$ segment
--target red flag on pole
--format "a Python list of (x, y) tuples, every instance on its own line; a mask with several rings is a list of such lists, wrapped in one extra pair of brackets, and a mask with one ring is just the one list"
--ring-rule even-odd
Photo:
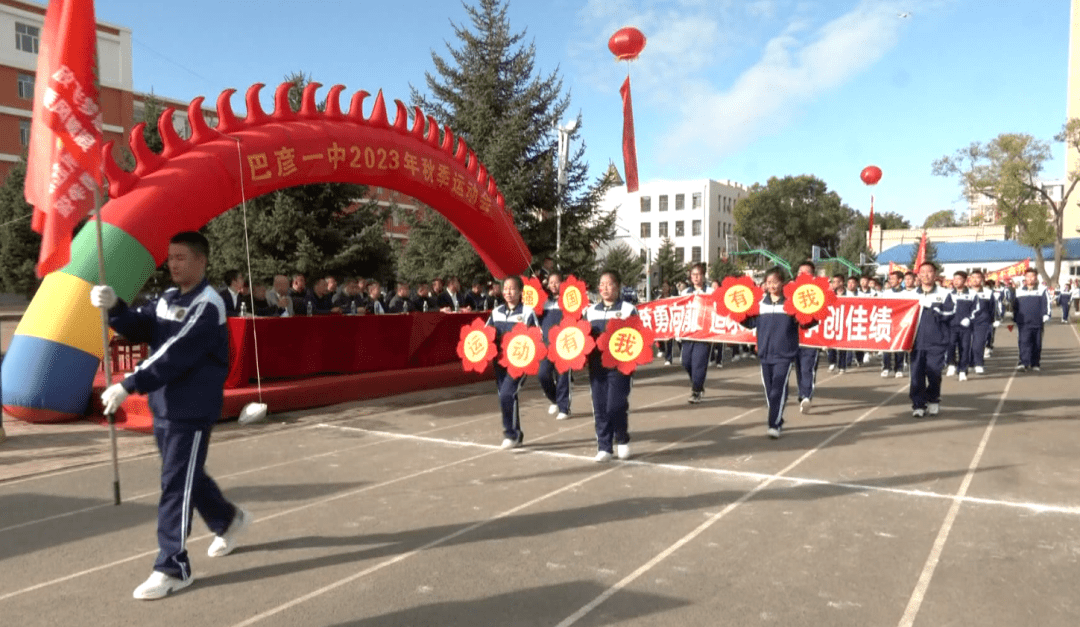
[(96, 76), (96, 23), (92, 0), (52, 0), (48, 6), (40, 45), (35, 87), (31, 133), (24, 194), (27, 201), (35, 207), (31, 227), (43, 236), (37, 269), (39, 278), (69, 262), (72, 231), (77, 224), (94, 206), (94, 194), (101, 184), (101, 152), (102, 122)]
[(927, 233), (924, 229), (915, 262), (914, 272), (918, 272), (925, 259), (925, 255), (927, 242)]
[(871, 202), (869, 216), (868, 239), (868, 247), (872, 252), (873, 248), (873, 237), (874, 215), (874, 198), (871, 194)]
[(622, 146), (624, 159), (625, 180), (628, 192), (637, 192), (639, 187), (633, 117), (629, 75), (619, 90), (622, 96), (624, 121), (623, 128), (623, 142)]

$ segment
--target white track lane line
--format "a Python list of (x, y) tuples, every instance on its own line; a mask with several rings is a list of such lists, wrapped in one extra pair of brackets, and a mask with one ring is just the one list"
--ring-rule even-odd
[(957, 517), (960, 507), (972, 481), (978, 465), (983, 455), (992, 431), (998, 419), (1007, 396), (1016, 375), (1016, 370), (1014, 370), (1002, 393), (995, 410), (985, 430), (982, 438), (969, 465), (968, 470), (935, 540), (903, 615), (899, 623), (899, 627), (909, 627), (913, 625), (941, 556), (945, 544)]
[(593, 600), (559, 623), (556, 627), (568, 627), (574, 624), (608, 599), (643, 575), (669, 556), (690, 542), (740, 505), (744, 503), (786, 474), (877, 410), (886, 405), (901, 392), (907, 389), (906, 385), (892, 394), (876, 406), (866, 411), (852, 422), (839, 429), (814, 448), (806, 452), (777, 473), (774, 477), (769, 477), (700, 525), (602, 593)]
[[(462, 528), (454, 532), (427, 543), (417, 548), (384, 561), (273, 608), (234, 625), (233, 627), (246, 627), (308, 601), (429, 549), (443, 544), (470, 532), (507, 517), (557, 495), (604, 476), (621, 468), (621, 463), (612, 463), (611, 467), (542, 495), (515, 507)], [(700, 430), (680, 440), (668, 444), (651, 454), (658, 453), (685, 442), (699, 437), (709, 432), (760, 410), (762, 408), (755, 408), (743, 412), (733, 417)], [(673, 401), (679, 398), (686, 398), (685, 393), (640, 407), (641, 409)], [(491, 454), (500, 451), (496, 450), (485, 454)], [(595, 424), (590, 422), (582, 424)]]
[[(235, 472), (213, 477), (218, 481), (289, 465), (379, 445), (392, 440), (388, 438), (380, 441), (370, 442), (335, 450), (311, 455)], [(97, 510), (114, 507), (114, 503), (108, 502), (89, 506), (7, 526), (0, 529), (0, 533)], [(420, 434), (428, 434), (463, 426), (477, 422), (491, 420), (500, 414), (490, 414), (473, 419), (420, 432)], [(123, 502), (131, 502), (160, 495), (160, 489), (126, 497)], [(321, 423), (316, 425), (306, 425), (304, 429), (313, 429), (330, 423)]]

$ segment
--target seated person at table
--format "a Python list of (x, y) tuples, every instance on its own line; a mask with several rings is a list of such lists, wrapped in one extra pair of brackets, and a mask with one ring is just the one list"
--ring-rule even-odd
[(306, 285), (306, 277), (302, 274), (294, 274), (292, 280), (291, 288), (289, 295), (293, 302), (293, 312), (297, 315), (306, 315), (306, 301), (308, 293)]
[(327, 286), (327, 290), (331, 297), (332, 298), (336, 297), (340, 292), (340, 287), (338, 279), (332, 275), (327, 275), (324, 279), (326, 280)]
[(438, 298), (431, 293), (431, 287), (426, 283), (421, 283), (417, 285), (417, 292), (416, 296), (413, 300), (413, 309), (417, 312), (425, 312), (438, 310)]
[(402, 281), (397, 283), (395, 296), (389, 302), (387, 308), (387, 312), (392, 314), (403, 313), (409, 313), (414, 311), (410, 297), (410, 291), (408, 283)]
[(502, 285), (497, 281), (492, 283), (484, 303), (484, 310), (491, 310), (500, 305), (505, 303), (502, 294)]
[(244, 275), (238, 270), (233, 269), (225, 273), (224, 280), (226, 287), (219, 292), (225, 305), (226, 316), (236, 316), (240, 315), (241, 301), (246, 292), (246, 285), (244, 279)]
[(333, 313), (342, 313), (342, 308), (333, 306), (333, 299), (332, 295), (328, 290), (326, 279), (318, 279), (315, 283), (312, 291), (306, 299), (308, 312), (313, 315), (325, 315)]
[(445, 292), (445, 285), (444, 280), (440, 277), (434, 277), (430, 283), (430, 290), (431, 296), (435, 298), (436, 304)]
[(345, 280), (345, 283), (340, 292), (333, 299), (333, 305), (340, 308), (344, 313), (366, 313), (364, 308), (366, 297), (361, 288), (359, 280), (350, 278)]
[(482, 289), (482, 282), (478, 280), (474, 280), (470, 291), (465, 296), (466, 306), (472, 311), (482, 311), (484, 308), (485, 295)]
[(293, 302), (289, 295), (289, 279), (284, 275), (275, 275), (273, 279), (273, 287), (266, 292), (267, 307), (260, 312), (256, 307), (256, 315), (263, 316), (280, 316), (282, 317), (294, 315)]
[(252, 299), (255, 316), (269, 315), (265, 313), (260, 313), (270, 310), (270, 306), (267, 300), (267, 284), (263, 281), (253, 283), (253, 290)]
[(457, 312), (463, 310), (466, 306), (465, 297), (460, 293), (461, 285), (459, 279), (455, 276), (451, 276), (447, 282), (447, 289), (438, 296), (438, 302), (439, 310), (443, 312)]
[(381, 290), (381, 286), (378, 281), (373, 279), (368, 284), (368, 297), (365, 303), (365, 309), (368, 313), (375, 314), (383, 314), (387, 313), (383, 295)]

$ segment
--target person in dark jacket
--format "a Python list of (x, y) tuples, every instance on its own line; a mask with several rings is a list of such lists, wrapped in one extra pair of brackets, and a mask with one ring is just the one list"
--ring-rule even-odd
[(334, 294), (329, 291), (327, 279), (318, 279), (314, 284), (311, 292), (306, 299), (307, 305), (307, 309), (310, 315), (326, 315), (334, 313), (342, 313), (342, 308), (334, 305), (333, 302)]
[[(588, 355), (589, 371), (597, 444), (597, 451), (594, 461), (600, 463), (610, 461), (614, 454), (620, 459), (630, 458), (630, 438), (628, 422), (629, 398), (632, 387), (632, 375), (624, 374), (616, 368), (603, 367), (602, 350), (598, 348)], [(590, 323), (592, 338), (598, 339), (611, 319), (624, 319), (638, 315), (636, 308), (620, 298), (621, 278), (615, 270), (606, 270), (601, 274), (598, 284), (599, 302), (585, 310), (584, 319)]]
[(948, 369), (945, 376), (957, 374), (959, 381), (966, 381), (971, 358), (971, 348), (973, 337), (973, 327), (972, 322), (979, 313), (980, 301), (968, 287), (968, 274), (962, 270), (954, 273), (951, 290), (956, 307), (956, 312), (950, 322), (950, 344), (947, 356)]
[[(691, 394), (688, 400), (689, 404), (696, 404), (702, 402), (707, 371), (712, 344), (707, 342), (684, 339), (682, 343), (682, 364), (690, 379), (691, 385)], [(711, 293), (711, 289), (706, 286), (706, 268), (704, 263), (696, 263), (692, 268), (690, 272), (691, 285), (684, 290), (682, 295), (705, 295)]]
[(416, 288), (416, 295), (412, 301), (412, 309), (416, 312), (431, 312), (438, 311), (438, 297), (432, 294), (430, 285), (426, 283), (419, 283)]
[[(556, 416), (556, 420), (566, 420), (572, 415), (570, 406), (572, 387), (571, 372), (559, 373), (555, 367), (552, 359), (546, 358), (541, 361), (538, 372), (538, 376), (541, 387), (550, 404), (548, 413)], [(559, 294), (561, 286), (561, 274), (557, 271), (552, 271), (548, 274), (546, 287), (548, 294), (540, 320), (544, 342), (550, 347), (550, 330), (563, 321), (563, 313), (558, 303)]]
[(438, 309), (445, 313), (459, 312), (466, 308), (466, 304), (465, 295), (461, 293), (461, 285), (460, 280), (455, 276), (451, 276), (447, 281), (447, 286), (437, 298)]
[[(523, 444), (524, 434), (521, 428), (518, 394), (526, 379), (525, 375), (515, 378), (510, 376), (509, 371), (495, 360), (494, 367), (502, 417), (504, 439), (501, 444), (502, 449), (519, 448)], [(523, 282), (519, 276), (509, 276), (502, 284), (507, 301), (493, 310), (486, 324), (495, 328), (495, 344), (501, 350), (502, 337), (520, 323), (530, 326), (537, 326), (538, 321), (533, 308), (525, 307), (521, 301)]]
[(151, 576), (132, 593), (136, 599), (157, 599), (191, 585), (193, 578), (186, 547), (193, 507), (217, 536), (208, 549), (210, 557), (225, 556), (235, 548), (237, 537), (251, 522), (251, 514), (228, 501), (204, 469), (212, 427), (221, 417), (224, 384), (228, 373), (228, 331), (223, 300), (204, 277), (210, 247), (205, 237), (196, 232), (181, 232), (170, 240), (167, 263), (175, 287), (166, 291), (156, 302), (133, 310), (117, 297), (111, 286), (95, 286), (91, 292), (92, 305), (108, 309), (111, 327), (131, 341), (149, 343), (152, 354), (121, 382), (106, 388), (101, 397), (107, 415), (115, 412), (130, 393), (148, 394), (153, 417), (155, 439), (162, 458), (161, 495), (158, 508), (157, 532), (159, 551)]
[(233, 269), (225, 273), (224, 280), (226, 287), (218, 293), (222, 297), (226, 310), (226, 315), (231, 317), (240, 315), (241, 301), (245, 294), (246, 288), (244, 277), (240, 270)]
[(800, 327), (798, 321), (784, 310), (784, 285), (783, 270), (775, 266), (766, 273), (764, 285), (765, 294), (759, 304), (759, 314), (744, 320), (742, 324), (748, 328), (756, 328), (756, 342), (758, 358), (760, 363), (768, 410), (767, 436), (776, 439), (780, 437), (784, 422), (783, 415), (787, 397), (788, 380), (799, 353)]
[[(799, 413), (809, 413), (812, 407), (813, 397), (816, 386), (816, 376), (819, 358), (819, 349), (815, 347), (800, 347), (796, 355), (795, 366), (797, 384), (799, 396)], [(806, 260), (799, 264), (797, 271), (799, 275), (807, 275), (814, 278), (816, 272), (816, 267), (812, 261)]]
[(395, 314), (402, 313), (409, 313), (414, 311), (409, 294), (410, 289), (408, 283), (402, 281), (397, 284), (395, 296), (389, 302), (387, 306), (387, 313)]
[(1034, 269), (1028, 269), (1024, 276), (1024, 285), (1015, 291), (1012, 303), (1013, 318), (1018, 332), (1019, 363), (1016, 369), (1025, 371), (1030, 370), (1039, 371), (1041, 364), (1041, 354), (1044, 325), (1051, 317), (1051, 301), (1046, 289), (1039, 285), (1038, 272)]
[(478, 280), (474, 280), (472, 284), (471, 289), (465, 296), (466, 306), (472, 311), (477, 312), (485, 309), (485, 295), (483, 291), (483, 286), (482, 282)]
[(920, 313), (910, 358), (910, 383), (909, 396), (912, 402), (912, 417), (921, 418), (927, 415), (934, 416), (939, 414), (942, 371), (950, 341), (950, 322), (956, 311), (956, 304), (950, 291), (937, 284), (937, 268), (932, 262), (924, 262), (918, 270), (919, 286), (915, 291), (915, 296), (920, 302)]
[(307, 297), (308, 293), (305, 276), (300, 273), (293, 275), (289, 296), (293, 302), (293, 310), (296, 315), (310, 315), (307, 311)]

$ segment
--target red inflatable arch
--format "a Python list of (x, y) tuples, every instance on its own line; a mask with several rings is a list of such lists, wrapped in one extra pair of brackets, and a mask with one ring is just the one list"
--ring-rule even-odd
[(321, 85), (312, 82), (303, 89), (301, 111), (293, 111), (288, 99), (292, 83), (283, 83), (276, 89), (274, 113), (264, 113), (258, 100), (262, 84), (251, 85), (246, 94), (247, 117), (240, 119), (233, 112), (229, 101), (235, 90), (222, 91), (217, 101), (218, 124), (212, 129), (203, 117), (201, 96), (188, 105), (191, 139), (181, 139), (172, 124), (174, 109), (163, 111), (158, 127), (165, 147), (161, 155), (150, 151), (143, 138), (143, 123), (134, 127), (128, 142), (137, 162), (134, 172), (123, 171), (112, 157), (112, 143), (103, 147), (111, 200), (103, 208), (103, 221), (118, 227), (142, 244), (158, 263), (164, 260), (171, 235), (183, 230), (195, 230), (242, 201), (284, 188), (311, 183), (342, 182), (380, 186), (404, 193), (439, 211), (469, 240), (492, 273), (499, 278), (522, 273), (532, 258), (496, 185), (472, 150), (446, 126), (440, 131), (437, 121), (414, 106), (411, 128), (407, 106), (397, 100), (395, 121), (390, 123), (381, 90), (375, 98), (370, 115), (364, 118), (362, 107), (368, 92), (355, 92), (347, 113), (341, 112), (339, 98), (345, 86), (335, 85), (329, 89), (324, 112), (316, 109), (315, 92)]

